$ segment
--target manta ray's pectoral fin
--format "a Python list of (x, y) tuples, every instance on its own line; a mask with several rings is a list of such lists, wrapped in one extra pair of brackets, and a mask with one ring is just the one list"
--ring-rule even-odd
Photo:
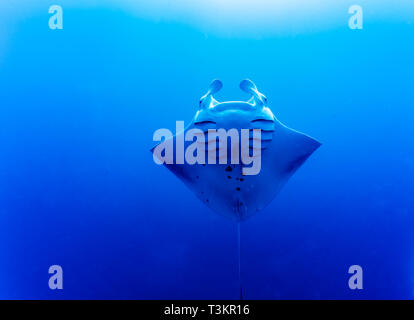
[(252, 95), (252, 98), (247, 102), (255, 106), (257, 105), (262, 106), (266, 106), (267, 102), (267, 99), (265, 95), (259, 92), (256, 86), (252, 81), (248, 79), (245, 79), (240, 82), (240, 87), (243, 91)]
[(217, 79), (216, 79), (212, 81), (206, 94), (200, 98), (199, 107), (201, 109), (213, 107), (219, 103), (215, 98), (214, 100), (213, 94), (218, 93), (216, 92), (220, 91), (223, 85), (221, 81)]
[(275, 137), (274, 139), (278, 149), (278, 159), (285, 163), (281, 167), (285, 167), (285, 172), (291, 174), (295, 172), (312, 154), (317, 149), (321, 146), (321, 143), (317, 140), (307, 135), (282, 125), (278, 122), (276, 124)]

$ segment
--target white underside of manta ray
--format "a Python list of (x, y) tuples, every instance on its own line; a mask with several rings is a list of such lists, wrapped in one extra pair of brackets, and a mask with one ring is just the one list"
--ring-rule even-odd
[[(215, 212), (237, 221), (242, 221), (263, 209), (273, 200), (284, 185), (293, 174), (321, 144), (313, 138), (285, 126), (276, 118), (268, 106), (266, 97), (258, 91), (254, 83), (249, 80), (243, 80), (240, 84), (241, 89), (252, 96), (247, 102), (240, 101), (219, 102), (212, 96), (222, 88), (221, 80), (213, 80), (207, 93), (201, 98), (199, 108), (190, 125), (173, 137), (174, 141), (181, 138), (180, 135), (185, 135), (188, 130), (197, 128), (205, 132), (209, 130), (222, 128), (228, 130), (234, 128), (238, 130), (247, 129), (251, 130), (256, 129), (261, 129), (261, 169), (257, 175), (243, 175), (243, 164), (231, 164), (229, 160), (226, 164), (174, 164), (163, 164), (191, 189), (200, 200)], [(214, 147), (218, 153), (221, 145), (214, 142)], [(193, 143), (186, 140), (185, 147)]]

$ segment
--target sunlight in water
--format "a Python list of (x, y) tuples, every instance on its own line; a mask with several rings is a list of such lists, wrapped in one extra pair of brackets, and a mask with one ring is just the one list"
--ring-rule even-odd
[(199, 1), (174, 0), (174, 2), (167, 0), (159, 0), (143, 3), (130, 0), (125, 1), (135, 14), (145, 15), (158, 20), (183, 22), (197, 27), (205, 31), (212, 31), (216, 33), (242, 36), (259, 34), (263, 35), (287, 30), (294, 31), (303, 27), (310, 22), (312, 30), (317, 26), (321, 27), (329, 25), (339, 16), (345, 16), (343, 11), (332, 11), (332, 7), (340, 7), (347, 8), (345, 0), (331, 1), (324, 4), (317, 0), (221, 0)]
[[(92, 11), (99, 8), (115, 10), (122, 10), (137, 17), (152, 20), (157, 22), (178, 23), (191, 26), (207, 34), (221, 35), (239, 37), (264, 37), (276, 34), (294, 34), (306, 32), (317, 32), (325, 29), (347, 27), (349, 16), (348, 10), (350, 6), (359, 2), (352, 0), (214, 0), (70, 0), (62, 0), (58, 3), (66, 10), (76, 9)], [(364, 17), (369, 18), (365, 21), (372, 23), (376, 21), (400, 21), (410, 24), (414, 23), (414, 2), (410, 0), (399, 0), (394, 2), (383, 0), (365, 0), (358, 3), (364, 8)], [(43, 13), (50, 5), (50, 1), (46, 0), (21, 0), (20, 6), (14, 6), (0, 1), (0, 18), (7, 21), (27, 17), (28, 12), (33, 12)]]
[[(349, 15), (348, 10), (350, 6), (355, 4), (355, 1), (345, 0), (253, 0), (197, 0), (192, 1), (184, 0), (160, 0), (146, 1), (126, 0), (122, 1), (117, 0), (116, 3), (123, 6), (135, 14), (160, 21), (170, 21), (190, 24), (205, 32), (212, 32), (216, 34), (236, 36), (264, 36), (268, 35), (305, 32), (312, 32), (328, 28), (347, 27)], [(397, 3), (393, 3), (382, 0), (364, 0), (360, 4), (372, 22), (385, 17), (412, 23), (414, 13), (414, 3), (410, 0), (401, 0)]]

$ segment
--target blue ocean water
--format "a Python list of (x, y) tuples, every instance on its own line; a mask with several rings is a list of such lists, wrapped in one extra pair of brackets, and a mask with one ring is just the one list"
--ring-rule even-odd
[[(351, 299), (414, 298), (414, 203), (412, 183), (414, 175), (414, 79), (414, 5), (404, 0), (386, 6), (384, 1), (360, 1), (365, 13), (363, 30), (351, 30), (348, 26), (350, 0), (333, 5), (314, 4), (311, 10), (282, 10), (283, 19), (274, 24), (252, 19), (232, 20), (232, 6), (216, 8), (197, 7), (191, 12), (182, 0), (177, 8), (166, 0), (135, 7), (127, 1), (84, 2), (60, 1), (64, 14), (62, 30), (50, 30), (48, 26), (50, 1), (19, 1), (20, 5), (7, 1), (0, 6), (0, 299), (124, 298), (129, 299), (235, 299), (239, 297), (237, 266), (237, 232), (235, 223), (215, 214), (206, 207), (168, 170), (155, 164), (149, 151), (154, 131), (160, 128), (174, 129), (176, 120), (190, 121), (197, 109), (198, 102), (212, 79), (220, 78), (225, 86), (218, 96), (222, 100), (247, 99), (237, 84), (244, 78), (252, 78), (266, 96), (275, 115), (285, 124), (318, 139), (323, 144), (294, 175), (271, 205), (241, 225), (242, 276), (246, 299)], [(364, 290), (350, 290), (348, 268), (356, 263), (364, 269)], [(62, 266), (64, 274), (64, 290), (50, 290), (48, 268), (55, 264)], [(267, 10), (263, 4), (253, 15)]]

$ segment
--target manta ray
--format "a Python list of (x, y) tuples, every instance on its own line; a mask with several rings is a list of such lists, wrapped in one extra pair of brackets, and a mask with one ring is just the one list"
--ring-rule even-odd
[[(283, 186), (296, 171), (321, 144), (316, 140), (286, 126), (279, 121), (268, 106), (267, 98), (257, 88), (251, 80), (246, 79), (240, 82), (240, 88), (251, 96), (247, 101), (232, 101), (220, 102), (213, 97), (223, 86), (221, 80), (214, 80), (205, 95), (201, 97), (197, 111), (191, 123), (174, 135), (167, 137), (152, 149), (154, 161), (165, 166), (179, 178), (201, 201), (215, 212), (238, 222), (245, 220), (266, 207), (277, 195)], [(211, 139), (211, 132), (219, 130), (247, 132), (247, 144), (240, 143), (228, 145), (226, 139), (218, 142), (215, 134)], [(238, 251), (238, 275), (240, 287), (240, 300), (244, 299), (241, 277), (240, 223), (237, 223)], [(185, 161), (179, 151), (190, 150), (189, 154), (196, 152), (202, 161)], [(243, 161), (243, 154), (256, 169), (260, 163), (259, 170), (247, 170)], [(165, 161), (165, 155), (171, 148), (175, 153), (175, 160)], [(237, 158), (233, 159), (234, 150), (239, 151), (242, 149)], [(204, 161), (205, 157), (213, 161)]]
[[(182, 148), (187, 149), (193, 142), (184, 138), (190, 130), (208, 134), (211, 129), (239, 130), (246, 129), (250, 130), (249, 141), (253, 142), (255, 138), (253, 131), (260, 131), (260, 170), (257, 174), (251, 175), (245, 173), (246, 169), (244, 163), (235, 164), (228, 161), (224, 164), (219, 161), (221, 148), (231, 149), (228, 144), (214, 140), (202, 140), (205, 144), (204, 152), (214, 151), (218, 161), (214, 164), (206, 163), (186, 163), (182, 161), (172, 162), (163, 164), (180, 179), (201, 201), (215, 212), (236, 221), (245, 220), (265, 208), (277, 195), (281, 189), (293, 174), (322, 143), (304, 134), (289, 128), (279, 121), (268, 106), (268, 101), (264, 94), (260, 93), (255, 84), (250, 80), (246, 79), (240, 82), (240, 89), (250, 95), (249, 101), (232, 101), (220, 102), (213, 97), (223, 86), (221, 80), (213, 80), (206, 94), (200, 98), (198, 109), (191, 123), (179, 133), (167, 139), (177, 152), (177, 142), (182, 141)], [(161, 158), (160, 152), (155, 152), (161, 143), (152, 149), (155, 158)], [(248, 145), (250, 153), (255, 146)]]

